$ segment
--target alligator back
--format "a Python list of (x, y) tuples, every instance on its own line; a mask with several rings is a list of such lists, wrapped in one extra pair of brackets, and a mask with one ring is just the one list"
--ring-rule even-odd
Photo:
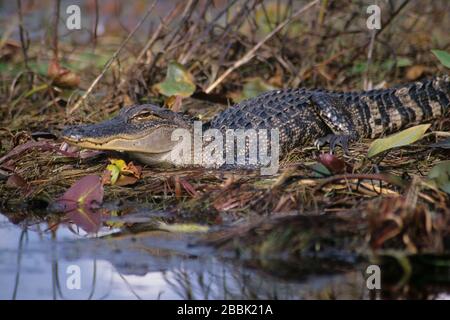
[(445, 75), (443, 76), (386, 89), (375, 90), (359, 92), (337, 93), (332, 93), (343, 99), (348, 107), (357, 130), (360, 136), (375, 138), (385, 133), (389, 133), (394, 132), (400, 129), (441, 117), (447, 112), (450, 106), (450, 78)]
[[(330, 124), (335, 124), (338, 128), (341, 122), (350, 120), (357, 136), (374, 138), (386, 133), (394, 132), (400, 129), (440, 117), (448, 111), (450, 104), (450, 78), (445, 75), (439, 77), (407, 84), (387, 89), (355, 92), (341, 92), (322, 90), (313, 90), (301, 88), (270, 91), (262, 94), (257, 97), (245, 100), (227, 109), (214, 118), (211, 123), (211, 127), (222, 129), (270, 129), (277, 128), (280, 132), (280, 145), (285, 149), (295, 145), (300, 145), (329, 133), (335, 131)], [(328, 115), (317, 108), (317, 101), (324, 99), (336, 102), (336, 112), (332, 112), (334, 117), (330, 119), (323, 119)]]

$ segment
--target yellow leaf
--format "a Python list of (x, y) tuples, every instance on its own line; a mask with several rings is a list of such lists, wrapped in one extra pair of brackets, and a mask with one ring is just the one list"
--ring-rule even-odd
[(424, 134), (432, 124), (424, 124), (409, 128), (395, 134), (388, 136), (388, 137), (375, 140), (370, 146), (368, 152), (368, 157), (370, 158), (378, 154), (390, 149), (394, 148), (408, 145), (413, 143), (423, 138)]
[(121, 172), (122, 171), (127, 167), (127, 166), (125, 161), (121, 159), (110, 159), (111, 164), (117, 166)]
[(116, 165), (112, 164), (109, 164), (106, 169), (111, 172), (111, 184), (114, 185), (118, 179), (120, 174), (120, 170)]
[(109, 159), (110, 163), (106, 168), (105, 175), (105, 183), (109, 183), (112, 185), (116, 184), (120, 186), (131, 184), (135, 183), (139, 178), (140, 180), (141, 172), (142, 168), (139, 166), (135, 166), (131, 161), (128, 165), (123, 159)]
[(168, 224), (161, 222), (160, 222), (158, 226), (159, 229), (164, 230), (171, 232), (182, 233), (190, 233), (203, 232), (207, 232), (210, 228), (207, 226), (196, 224), (183, 223), (175, 224)]

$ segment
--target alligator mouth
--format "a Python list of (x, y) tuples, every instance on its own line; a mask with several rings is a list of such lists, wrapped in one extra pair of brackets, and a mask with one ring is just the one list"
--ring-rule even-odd
[(88, 137), (77, 134), (72, 134), (64, 135), (63, 133), (62, 138), (67, 142), (80, 146), (84, 145), (88, 145), (96, 147), (100, 147), (116, 140), (131, 141), (143, 138), (149, 135), (148, 134), (144, 134), (132, 136), (128, 135), (119, 135), (112, 137)]
[(134, 135), (120, 134), (113, 136), (106, 136), (92, 137), (77, 133), (76, 132), (72, 133), (69, 128), (68, 132), (63, 132), (62, 136), (63, 140), (70, 144), (83, 148), (99, 150), (134, 152), (152, 154), (156, 154), (165, 153), (171, 151), (173, 147), (173, 143), (170, 139), (170, 134), (169, 138), (165, 138), (165, 135), (161, 134), (160, 129), (154, 129)]
[(112, 150), (125, 151), (127, 150), (121, 148), (120, 150), (117, 150), (119, 149), (112, 147), (119, 142), (125, 141), (129, 141), (132, 139), (125, 139), (117, 138), (106, 140), (100, 141), (96, 139), (82, 138), (67, 137), (63, 137), (64, 140), (70, 144), (75, 145), (82, 148), (102, 150)]

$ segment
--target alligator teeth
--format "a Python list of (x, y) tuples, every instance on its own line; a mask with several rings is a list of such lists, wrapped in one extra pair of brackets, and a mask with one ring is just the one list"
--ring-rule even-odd
[(72, 141), (80, 142), (82, 137), (80, 136), (82, 135), (76, 134), (71, 134), (70, 136), (69, 134), (69, 139), (74, 140)]

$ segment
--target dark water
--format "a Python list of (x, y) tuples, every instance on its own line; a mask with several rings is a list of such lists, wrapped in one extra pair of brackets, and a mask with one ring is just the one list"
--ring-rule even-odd
[[(381, 290), (370, 290), (367, 286), (367, 262), (361, 263), (343, 251), (329, 250), (326, 255), (292, 257), (283, 253), (273, 256), (235, 254), (234, 250), (205, 244), (201, 239), (208, 239), (223, 232), (222, 228), (204, 233), (166, 231), (148, 226), (150, 220), (162, 214), (138, 205), (135, 211), (111, 220), (103, 220), (104, 226), (95, 235), (87, 234), (75, 225), (60, 223), (51, 232), (49, 225), (56, 226), (55, 222), (49, 222), (47, 214), (40, 218), (33, 213), (23, 214), (19, 220), (18, 215), (0, 211), (0, 299), (402, 299), (406, 298), (423, 299), (450, 299), (450, 257), (439, 255), (413, 255), (408, 263), (411, 269), (409, 274), (399, 268), (399, 261), (405, 264), (406, 258), (392, 254), (386, 263), (380, 265), (382, 274)], [(128, 222), (128, 226), (110, 225), (111, 221)], [(299, 234), (309, 230), (298, 229)]]
[[(53, 237), (46, 223), (35, 224), (27, 227), (13, 224), (4, 216), (0, 214), (0, 299), (184, 299), (188, 298), (201, 299), (264, 299), (271, 298), (282, 299), (341, 298), (360, 299), (369, 297), (361, 269), (340, 273), (320, 275), (307, 275), (288, 278), (277, 277), (259, 268), (244, 266), (243, 261), (221, 257), (208, 248), (198, 247), (189, 245), (192, 235), (150, 232), (129, 236), (109, 237), (101, 232), (96, 238), (75, 234), (66, 227), (60, 226)], [(74, 267), (80, 276), (80, 288), (73, 288)], [(289, 267), (301, 269), (306, 266), (296, 265)], [(108, 234), (118, 231), (108, 229)]]

